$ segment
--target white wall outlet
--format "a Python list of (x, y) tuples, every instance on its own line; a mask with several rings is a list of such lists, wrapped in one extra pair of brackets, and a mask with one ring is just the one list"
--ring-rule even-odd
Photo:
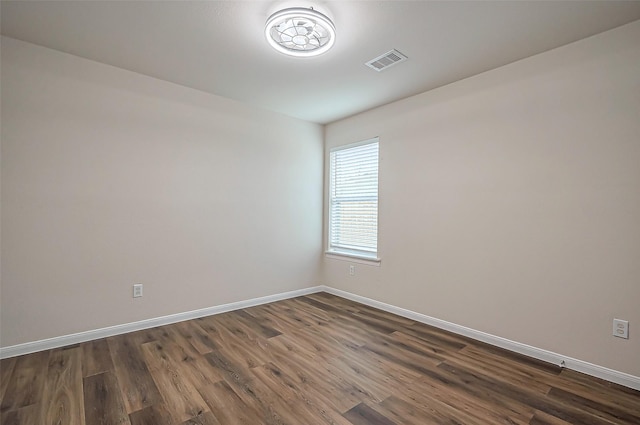
[(133, 287), (133, 296), (134, 298), (143, 296), (143, 284), (139, 283), (140, 284), (134, 284)]
[(355, 265), (350, 265), (349, 268), (349, 274), (352, 276), (356, 275), (355, 274)]
[(629, 331), (629, 322), (625, 320), (617, 319), (613, 319), (613, 334), (614, 336), (626, 339), (630, 338), (629, 337), (628, 333)]

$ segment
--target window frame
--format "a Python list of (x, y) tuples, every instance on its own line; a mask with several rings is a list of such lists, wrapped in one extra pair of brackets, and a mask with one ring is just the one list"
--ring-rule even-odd
[[(352, 261), (362, 263), (372, 263), (376, 265), (380, 264), (378, 241), (379, 243), (379, 186), (380, 164), (380, 146), (379, 137), (372, 138), (345, 145), (336, 146), (330, 149), (328, 157), (328, 182), (327, 239), (327, 247), (325, 254), (330, 258)], [(376, 205), (376, 251), (372, 252), (363, 250), (345, 248), (332, 246), (333, 234), (332, 219), (333, 203), (334, 199), (333, 192), (334, 187), (332, 183), (334, 181), (332, 175), (334, 172), (331, 159), (334, 152), (346, 150), (370, 144), (377, 144), (378, 152), (377, 177), (378, 183), (375, 197)]]

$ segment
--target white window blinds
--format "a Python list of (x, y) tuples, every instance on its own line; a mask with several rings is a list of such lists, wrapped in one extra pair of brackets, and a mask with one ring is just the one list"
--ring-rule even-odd
[(377, 257), (378, 194), (378, 160), (379, 156), (378, 139), (374, 139), (357, 145), (332, 149), (330, 153), (330, 170), (329, 251), (355, 254), (373, 258)]

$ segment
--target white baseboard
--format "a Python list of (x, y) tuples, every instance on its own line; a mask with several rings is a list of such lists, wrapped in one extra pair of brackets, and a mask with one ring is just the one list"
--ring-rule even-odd
[(155, 318), (52, 338), (0, 348), (0, 359), (61, 347), (107, 337), (222, 313), (319, 292), (325, 292), (442, 329), (480, 341), (537, 359), (561, 366), (631, 388), (640, 391), (640, 377), (621, 372), (549, 351), (476, 330), (395, 306), (327, 286), (321, 285), (303, 289), (221, 305)]
[(322, 286), (322, 291), (357, 302), (407, 318), (477, 340), (502, 348), (566, 368), (599, 378), (634, 389), (640, 390), (640, 377), (621, 372), (549, 351), (476, 330), (395, 306), (327, 286)]
[(256, 298), (180, 313), (119, 325), (35, 341), (6, 347), (0, 347), (0, 359), (8, 358), (31, 353), (65, 346), (136, 331), (193, 319), (250, 307), (323, 291), (326, 289), (322, 286), (317, 286)]

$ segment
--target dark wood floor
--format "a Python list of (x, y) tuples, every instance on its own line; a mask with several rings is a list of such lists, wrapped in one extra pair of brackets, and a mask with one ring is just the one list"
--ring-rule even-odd
[(640, 392), (505, 351), (334, 296), (321, 293), (252, 308), (9, 359), (2, 360), (0, 377), (1, 421), (3, 425), (123, 424), (127, 425), (330, 424), (344, 425), (505, 424), (640, 424)]

